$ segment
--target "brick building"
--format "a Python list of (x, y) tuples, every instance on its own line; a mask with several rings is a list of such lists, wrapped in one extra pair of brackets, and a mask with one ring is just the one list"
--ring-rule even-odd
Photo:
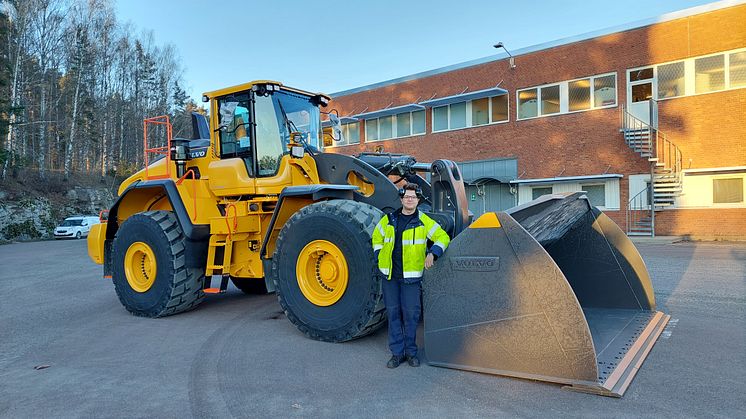
[(415, 155), (419, 162), (445, 158), (459, 162), (468, 185), (467, 192), (471, 210), (476, 214), (508, 208), (549, 192), (585, 190), (591, 200), (631, 234), (682, 235), (698, 238), (746, 239), (746, 0), (718, 2), (619, 27), (513, 51), (514, 62), (505, 53), (332, 94), (332, 105), (343, 118), (343, 139), (326, 143), (327, 150), (347, 154), (378, 150)]

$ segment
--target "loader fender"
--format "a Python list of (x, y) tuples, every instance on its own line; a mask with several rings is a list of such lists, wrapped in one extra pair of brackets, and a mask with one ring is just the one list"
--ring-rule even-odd
[(273, 243), (279, 231), (287, 220), (296, 211), (285, 211), (290, 205), (283, 206), (291, 201), (301, 200), (308, 204), (322, 200), (335, 199), (353, 199), (353, 192), (358, 189), (356, 186), (346, 185), (322, 184), (316, 184), (314, 185), (292, 186), (284, 188), (278, 199), (276, 206), (261, 247), (260, 252), (262, 259), (268, 258), (267, 249), (267, 243)]
[[(104, 275), (109, 277), (112, 273), (111, 258), (111, 246), (120, 224), (119, 211), (125, 203), (131, 208), (133, 204), (136, 208), (137, 204), (128, 200), (142, 199), (142, 195), (137, 192), (143, 193), (147, 196), (165, 195), (178, 222), (183, 232), (187, 264), (187, 268), (203, 267), (207, 257), (207, 250), (209, 239), (209, 224), (193, 224), (186, 210), (173, 180), (167, 179), (160, 180), (140, 181), (134, 183), (125, 189), (111, 208), (109, 214), (104, 243)], [(143, 207), (135, 212), (145, 212), (149, 208)]]

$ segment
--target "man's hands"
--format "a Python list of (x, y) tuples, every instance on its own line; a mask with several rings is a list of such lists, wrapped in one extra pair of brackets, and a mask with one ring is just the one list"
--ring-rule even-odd
[(434, 256), (432, 253), (428, 253), (425, 260), (425, 268), (428, 269), (432, 267), (434, 263)]

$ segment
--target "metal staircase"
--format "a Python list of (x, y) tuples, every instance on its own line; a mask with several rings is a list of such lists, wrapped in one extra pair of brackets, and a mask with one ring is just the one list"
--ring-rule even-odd
[(626, 212), (627, 230), (627, 235), (650, 236), (655, 236), (655, 212), (674, 205), (675, 198), (682, 194), (682, 154), (679, 148), (667, 138), (666, 134), (658, 129), (657, 116), (657, 101), (650, 99), (651, 116), (649, 124), (635, 117), (622, 105), (621, 110), (621, 128), (626, 144), (632, 149), (650, 162), (651, 169), (651, 180), (648, 187), (629, 199)]

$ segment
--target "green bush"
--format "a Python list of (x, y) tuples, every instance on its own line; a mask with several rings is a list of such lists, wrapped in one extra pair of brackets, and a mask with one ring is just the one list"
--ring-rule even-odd
[(21, 223), (11, 224), (5, 227), (2, 232), (6, 239), (12, 240), (20, 238), (24, 236), (31, 239), (36, 239), (41, 238), (41, 233), (37, 229), (33, 221), (31, 220), (27, 220)]

